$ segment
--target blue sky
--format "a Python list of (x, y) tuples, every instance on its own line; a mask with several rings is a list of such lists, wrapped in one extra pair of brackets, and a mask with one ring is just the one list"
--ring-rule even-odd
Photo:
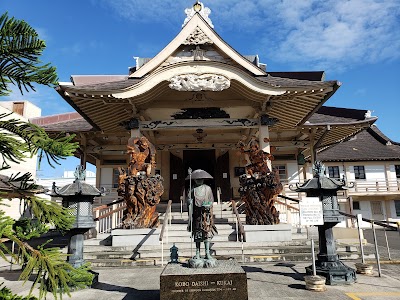
[[(398, 90), (400, 86), (400, 0), (304, 0), (300, 1), (278, 0), (203, 0), (204, 4), (212, 10), (210, 17), (218, 34), (243, 55), (258, 54), (269, 71), (300, 71), (325, 70), (327, 80), (338, 80), (344, 84), (326, 104), (332, 106), (372, 110), (374, 115), (379, 117), (377, 124), (382, 131), (392, 139), (400, 142), (400, 98)], [(25, 20), (38, 31), (42, 39), (46, 41), (47, 47), (42, 60), (56, 65), (60, 81), (70, 81), (70, 75), (105, 74), (127, 74), (129, 66), (135, 65), (134, 56), (153, 57), (177, 35), (185, 18), (184, 9), (193, 5), (194, 0), (163, 1), (157, 0), (75, 0), (63, 1), (1, 0), (0, 11), (8, 11), (10, 16)], [(42, 108), (42, 116), (74, 111), (52, 88), (38, 87), (36, 92), (21, 96), (16, 89), (7, 100), (29, 100)], [(78, 161), (69, 159), (59, 169), (51, 170), (44, 165), (44, 174), (53, 176), (61, 174), (63, 169), (73, 169)]]

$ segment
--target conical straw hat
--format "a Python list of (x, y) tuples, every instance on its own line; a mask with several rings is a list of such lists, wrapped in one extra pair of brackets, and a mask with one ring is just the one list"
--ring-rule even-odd
[[(191, 179), (213, 179), (213, 177), (207, 172), (201, 169), (196, 169), (198, 170), (194, 170), (191, 175)], [(186, 178), (186, 180), (189, 180), (190, 178), (189, 174)]]

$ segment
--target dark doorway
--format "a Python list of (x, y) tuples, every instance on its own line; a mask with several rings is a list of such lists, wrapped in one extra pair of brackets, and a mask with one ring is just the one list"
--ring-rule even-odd
[(170, 153), (170, 184), (169, 199), (170, 199), (174, 202), (180, 202), (180, 196), (182, 195), (184, 184), (185, 186), (185, 175), (183, 162), (181, 158)]
[[(212, 176), (215, 178), (216, 161), (215, 154), (215, 150), (214, 149), (210, 150), (185, 150), (183, 153), (183, 159), (185, 177), (186, 175), (187, 177), (189, 166), (193, 171), (197, 169), (201, 169), (208, 172)], [(205, 183), (209, 185), (212, 189), (214, 193), (214, 198), (216, 195), (216, 191), (215, 180), (207, 180)], [(185, 189), (188, 190), (189, 186), (188, 187), (189, 182), (187, 180)]]
[(230, 179), (229, 158), (229, 152), (226, 152), (226, 153), (218, 157), (216, 164), (216, 165), (215, 179), (216, 187), (220, 187), (221, 191), (221, 200), (223, 201), (227, 201), (231, 200), (231, 190)]

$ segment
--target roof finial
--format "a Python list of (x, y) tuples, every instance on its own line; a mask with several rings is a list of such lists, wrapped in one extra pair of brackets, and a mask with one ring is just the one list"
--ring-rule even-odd
[(196, 13), (199, 13), (204, 20), (208, 23), (211, 28), (215, 28), (214, 27), (211, 20), (210, 21), (209, 15), (211, 14), (211, 10), (207, 7), (205, 7), (203, 3), (198, 0), (196, 0), (196, 3), (190, 8), (185, 9), (185, 12), (187, 16), (182, 26), (183, 27), (189, 22)]
[(193, 8), (196, 12), (200, 12), (202, 9), (202, 4), (198, 1), (200, 0), (197, 0), (195, 4), (194, 3)]

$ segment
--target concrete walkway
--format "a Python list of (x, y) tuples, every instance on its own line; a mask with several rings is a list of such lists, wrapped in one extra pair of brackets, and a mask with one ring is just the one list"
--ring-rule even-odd
[[(339, 300), (343, 299), (364, 300), (389, 300), (400, 299), (400, 264), (382, 264), (382, 277), (378, 277), (376, 267), (374, 276), (358, 275), (358, 282), (348, 286), (327, 286), (327, 291), (322, 293), (307, 291), (303, 279), (305, 268), (310, 264), (306, 262), (282, 263), (247, 264), (242, 266), (247, 273), (248, 283), (249, 300), (263, 299), (276, 300), (326, 299)], [(99, 282), (95, 288), (73, 292), (71, 299), (100, 300), (141, 299), (148, 300), (159, 299), (160, 277), (163, 267), (136, 267), (128, 269), (98, 269), (99, 274)], [(4, 265), (0, 270), (0, 282), (4, 281), (5, 285), (21, 295), (26, 295), (30, 287), (29, 281), (23, 287), (22, 282), (18, 281), (19, 271), (9, 271)], [(354, 262), (346, 262), (347, 266), (354, 267)], [(49, 294), (48, 299), (53, 299)], [(67, 295), (62, 299), (68, 299)]]

